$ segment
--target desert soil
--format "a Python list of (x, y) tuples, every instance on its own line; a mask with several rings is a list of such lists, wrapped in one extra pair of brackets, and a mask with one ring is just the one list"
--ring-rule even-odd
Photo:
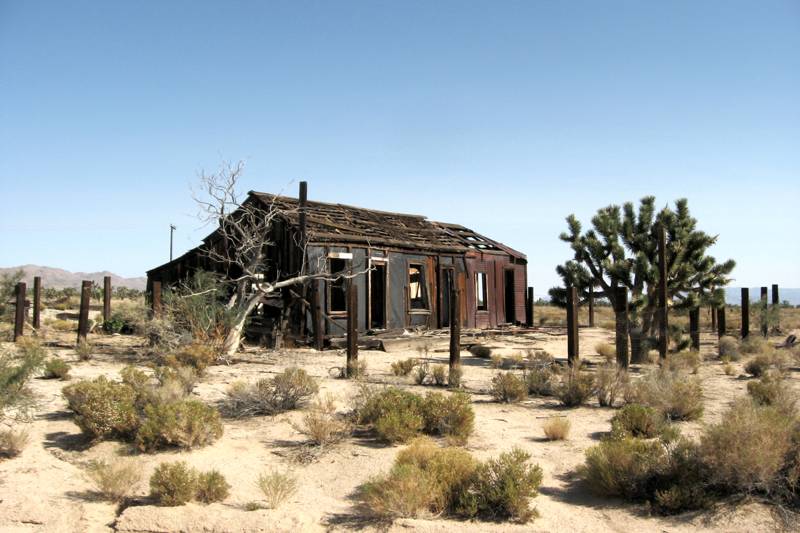
[[(494, 371), (487, 360), (475, 358), (465, 350), (462, 355), (465, 388), (471, 393), (477, 424), (466, 448), (481, 460), (518, 446), (526, 450), (545, 472), (539, 496), (532, 501), (541, 516), (528, 524), (468, 522), (435, 517), (397, 520), (389, 526), (379, 525), (359, 513), (352, 499), (357, 487), (371, 477), (388, 470), (401, 446), (386, 446), (366, 437), (352, 437), (310, 462), (302, 461), (303, 438), (289, 423), (300, 418), (300, 410), (273, 417), (225, 420), (223, 437), (213, 444), (196, 450), (138, 454), (126, 443), (111, 441), (88, 443), (72, 420), (61, 393), (64, 381), (33, 379), (32, 387), (40, 400), (33, 422), (24, 425), (30, 433), (30, 442), (20, 457), (0, 462), (0, 530), (7, 532), (204, 532), (389, 530), (394, 531), (574, 531), (587, 532), (776, 531), (784, 527), (775, 509), (756, 500), (721, 503), (715, 509), (672, 517), (650, 516), (645, 506), (593, 496), (574, 476), (574, 470), (583, 460), (585, 450), (596, 444), (609, 429), (614, 409), (593, 405), (565, 410), (552, 398), (533, 398), (512, 406), (493, 402), (487, 390)], [(359, 385), (355, 382), (334, 378), (331, 370), (344, 364), (342, 351), (318, 353), (311, 350), (270, 351), (247, 349), (233, 364), (210, 367), (193, 394), (210, 404), (220, 401), (231, 382), (268, 377), (292, 365), (300, 366), (321, 382), (321, 392), (336, 395), (339, 409), (345, 412)], [(233, 487), (226, 501), (206, 506), (193, 504), (173, 508), (153, 506), (147, 499), (149, 476), (158, 463), (181, 459), (200, 469), (218, 469)], [(711, 357), (716, 339), (709, 334), (702, 338), (702, 352), (709, 357), (698, 372), (704, 386), (705, 412), (702, 422), (679, 423), (684, 434), (696, 435), (702, 424), (716, 421), (731, 401), (746, 394), (746, 379), (740, 361), (733, 376), (725, 375), (721, 364)], [(91, 361), (79, 362), (71, 348), (53, 348), (53, 352), (72, 364), (72, 382), (104, 375), (115, 378), (126, 364), (145, 365), (137, 354), (143, 340), (134, 336), (94, 336), (95, 354)], [(143, 475), (134, 504), (124, 509), (98, 499), (83, 470), (88, 461), (125, 456), (139, 464)], [(493, 352), (509, 355), (531, 348), (543, 349), (563, 360), (567, 343), (562, 329), (543, 328), (535, 333), (499, 336), (482, 341), (496, 348)], [(262, 499), (255, 483), (259, 473), (272, 469), (292, 472), (299, 482), (296, 494), (276, 510), (247, 511), (244, 504)], [(412, 346), (392, 352), (360, 351), (369, 368), (368, 382), (398, 384), (420, 393), (436, 389), (391, 375), (389, 363), (402, 358), (420, 356)], [(599, 363), (602, 359), (593, 352), (596, 343), (612, 341), (612, 332), (598, 328), (581, 328), (581, 358)], [(550, 442), (543, 440), (542, 422), (554, 415), (567, 416), (572, 425), (568, 441)], [(430, 362), (447, 364), (447, 337), (442, 335), (428, 337)], [(47, 339), (69, 342), (74, 334), (52, 332)], [(800, 388), (798, 368), (789, 377), (796, 388)], [(635, 366), (633, 374), (647, 370)]]

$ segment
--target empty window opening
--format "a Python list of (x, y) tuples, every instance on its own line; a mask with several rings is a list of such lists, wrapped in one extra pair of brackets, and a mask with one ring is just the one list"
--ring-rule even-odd
[(476, 294), (477, 310), (487, 310), (487, 294), (486, 273), (482, 272), (476, 272)]
[(413, 310), (426, 309), (428, 308), (424, 272), (422, 265), (411, 264), (413, 265), (409, 265), (409, 296), (410, 308)]
[[(328, 283), (329, 289), (329, 312), (346, 312), (346, 286), (344, 277), (341, 277)], [(347, 263), (346, 259), (329, 258), (329, 272), (334, 276), (346, 274)]]

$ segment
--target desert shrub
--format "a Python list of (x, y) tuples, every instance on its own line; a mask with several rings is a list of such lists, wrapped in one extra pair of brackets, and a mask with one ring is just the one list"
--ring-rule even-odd
[(760, 353), (745, 364), (744, 371), (755, 377), (759, 377), (766, 373), (766, 371), (773, 365), (773, 359), (771, 354), (767, 353)]
[(430, 373), (430, 367), (427, 362), (423, 362), (416, 366), (412, 374), (415, 383), (422, 386)]
[(735, 372), (735, 368), (729, 363), (725, 363), (723, 366), (723, 371), (726, 375), (730, 376), (734, 374)]
[(719, 344), (718, 349), (720, 358), (726, 357), (731, 361), (737, 361), (741, 358), (739, 341), (733, 337), (728, 336), (724, 336), (719, 339)]
[(355, 361), (348, 363), (347, 366), (342, 369), (343, 371), (340, 377), (345, 378), (359, 380), (364, 379), (368, 374), (368, 369), (366, 359), (359, 359)]
[(603, 357), (607, 362), (611, 362), (615, 361), (616, 357), (616, 348), (614, 345), (607, 343), (600, 343), (595, 346), (595, 350), (597, 354)]
[(74, 421), (86, 435), (94, 439), (99, 439), (111, 437), (129, 437), (135, 432), (139, 424), (138, 414), (135, 405), (136, 394), (132, 387), (126, 384), (111, 381), (102, 375), (91, 381), (82, 381), (66, 386), (62, 392), (68, 403), (68, 408), (76, 414)]
[(297, 492), (297, 481), (289, 472), (283, 473), (274, 470), (260, 474), (257, 484), (267, 502), (268, 508), (275, 509)]
[(374, 426), (375, 430), (380, 438), (390, 443), (401, 442), (406, 442), (418, 434), (424, 428), (424, 421), (420, 413), (414, 411), (402, 409), (397, 409), (388, 412), (375, 421)]
[(742, 341), (740, 345), (740, 352), (744, 354), (756, 354), (761, 353), (769, 349), (770, 347), (767, 341), (759, 335), (755, 334), (750, 334), (744, 339)]
[(525, 370), (524, 374), (524, 378), (529, 394), (537, 396), (551, 396), (554, 391), (554, 375), (552, 371), (549, 367), (535, 366)]
[(219, 414), (215, 408), (197, 400), (183, 400), (178, 402), (149, 404), (144, 408), (144, 417), (136, 435), (136, 444), (141, 451), (152, 451), (164, 447), (175, 446), (183, 448), (192, 448), (209, 444), (222, 436), (223, 429)]
[(18, 431), (8, 429), (0, 431), (0, 458), (12, 458), (20, 455), (29, 441), (29, 433), (23, 430)]
[(463, 374), (463, 370), (461, 366), (457, 365), (449, 368), (448, 375), (448, 387), (455, 389), (460, 388)]
[(77, 344), (74, 349), (77, 356), (80, 361), (88, 361), (92, 359), (93, 355), (94, 348), (91, 342), (81, 339)]
[(339, 442), (351, 433), (351, 426), (349, 422), (341, 417), (337, 416), (333, 397), (329, 395), (324, 398), (317, 399), (304, 414), (299, 424), (292, 424), (293, 428), (308, 438), (314, 445), (325, 446)]
[(28, 386), (29, 381), (39, 369), (43, 363), (47, 352), (35, 338), (22, 337), (16, 344), (16, 354), (4, 349), (0, 352), (0, 421), (9, 416), (22, 419), (27, 418), (34, 403), (34, 396)]
[(518, 448), (514, 448), (511, 452), (502, 453), (497, 459), (492, 459), (480, 464), (476, 470), (469, 494), (474, 497), (474, 507), (477, 516), (494, 520), (503, 519), (510, 519), (524, 524), (537, 515), (536, 510), (530, 508), (528, 500), (538, 495), (538, 490), (543, 478), (541, 467), (528, 464), (531, 455)]
[(473, 356), (486, 359), (490, 358), (492, 351), (490, 347), (478, 344), (470, 346), (468, 350)]
[(474, 428), (474, 412), (471, 405), (471, 398), (469, 394), (461, 392), (457, 392), (449, 395), (444, 395), (440, 393), (430, 393), (426, 396), (422, 405), (422, 413), (425, 433), (432, 435), (444, 435), (457, 444), (464, 444)]
[(499, 372), (491, 379), (491, 394), (496, 401), (507, 403), (515, 403), (523, 400), (527, 398), (527, 386), (525, 382), (512, 372)]
[(143, 371), (131, 365), (125, 367), (120, 371), (120, 375), (123, 384), (130, 386), (133, 390), (138, 392), (146, 388), (151, 378)]
[(492, 369), (500, 369), (504, 367), (504, 356), (497, 354), (492, 354), (490, 357), (490, 362), (489, 364)]
[(577, 470), (592, 491), (601, 496), (617, 496), (632, 500), (647, 499), (651, 494), (653, 477), (665, 469), (667, 464), (667, 457), (664, 445), (659, 441), (647, 441), (629, 437), (602, 440), (600, 444), (587, 450), (585, 463)]
[(785, 460), (793, 444), (792, 440), (795, 422), (791, 417), (774, 407), (768, 406), (759, 406), (747, 400), (738, 400), (718, 423), (707, 427), (701, 438), (701, 449), (702, 459), (709, 469), (711, 483), (734, 492), (772, 491), (779, 481), (778, 475), (785, 464)]
[(406, 376), (410, 374), (413, 369), (417, 364), (417, 360), (414, 358), (409, 358), (390, 363), (392, 372), (395, 376)]
[(302, 369), (292, 367), (273, 377), (262, 379), (251, 385), (236, 382), (227, 392), (227, 399), (224, 405), (224, 412), (230, 416), (238, 417), (260, 415), (271, 415), (297, 408), (318, 391), (318, 385), (315, 379), (310, 376)]
[(668, 354), (664, 366), (667, 370), (674, 371), (691, 371), (691, 373), (696, 374), (697, 373), (702, 362), (702, 357), (698, 351), (694, 350), (688, 350)]
[(43, 377), (46, 379), (55, 379), (68, 380), (70, 367), (68, 363), (61, 359), (56, 357), (51, 358), (45, 363), (44, 368)]
[(53, 329), (57, 331), (64, 332), (73, 332), (77, 331), (78, 323), (72, 320), (55, 319), (51, 321), (46, 324)]
[(667, 422), (662, 413), (654, 408), (642, 405), (634, 404), (628, 404), (618, 411), (611, 420), (612, 434), (615, 438), (633, 437), (646, 438), (652, 438), (660, 436), (667, 427)]
[(364, 388), (361, 393), (361, 398), (357, 398), (357, 403), (361, 404), (356, 410), (357, 423), (370, 425), (374, 428), (380, 439), (391, 443), (408, 441), (423, 429), (424, 425), (422, 414), (422, 397), (395, 387), (389, 387), (379, 391)]
[(124, 306), (123, 309), (113, 311), (109, 319), (103, 322), (102, 328), (105, 333), (114, 334), (132, 334), (138, 331), (140, 324), (144, 321), (146, 310), (140, 306)]
[(218, 351), (211, 346), (197, 343), (181, 346), (165, 358), (166, 365), (172, 367), (191, 367), (201, 376), (206, 368), (214, 363), (217, 358)]
[(195, 495), (197, 487), (198, 472), (183, 461), (179, 461), (171, 463), (161, 463), (155, 470), (150, 479), (150, 494), (161, 506), (178, 506), (189, 502)]
[(550, 417), (543, 425), (543, 430), (547, 439), (550, 440), (565, 440), (568, 436), (571, 425), (568, 419), (563, 417)]
[(593, 376), (587, 372), (577, 368), (572, 368), (564, 375), (554, 391), (555, 394), (563, 405), (569, 407), (575, 407), (585, 404), (588, 400), (595, 392), (595, 381)]
[(447, 369), (444, 365), (438, 364), (432, 367), (431, 375), (434, 381), (434, 384), (438, 386), (444, 386), (447, 381)]
[(201, 473), (197, 476), (195, 498), (202, 503), (212, 503), (222, 501), (227, 498), (231, 487), (227, 482), (224, 476), (219, 472), (215, 470)]
[(792, 413), (795, 406), (796, 400), (790, 388), (779, 373), (774, 371), (763, 374), (760, 380), (748, 382), (747, 387), (747, 392), (757, 404), (776, 407), (785, 413)]
[(596, 371), (594, 387), (596, 391), (596, 395), (600, 406), (613, 406), (618, 395), (628, 386), (629, 380), (626, 370), (619, 367), (613, 362), (602, 366)]
[(198, 381), (198, 374), (196, 368), (189, 366), (178, 366), (174, 367), (164, 366), (159, 366), (154, 369), (154, 376), (162, 387), (176, 386), (181, 389), (184, 395), (190, 394), (194, 389)]
[(658, 370), (631, 384), (625, 391), (625, 403), (636, 403), (656, 408), (671, 420), (695, 420), (700, 418), (703, 412), (702, 389), (699, 380), (688, 378), (683, 374), (662, 370)]
[(110, 463), (101, 461), (90, 462), (87, 468), (87, 475), (94, 485), (97, 491), (104, 499), (114, 502), (120, 502), (126, 499), (135, 492), (142, 476), (140, 466), (131, 461), (124, 461), (118, 459)]

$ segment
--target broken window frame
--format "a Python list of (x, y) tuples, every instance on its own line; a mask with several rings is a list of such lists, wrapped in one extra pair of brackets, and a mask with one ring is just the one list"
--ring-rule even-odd
[(488, 278), (486, 272), (480, 271), (475, 272), (476, 310), (479, 311), (488, 312), (488, 289), (487, 284)]
[[(424, 263), (409, 262), (407, 270), (408, 281), (407, 292), (408, 311), (411, 313), (430, 313), (430, 301), (428, 295), (426, 280), (426, 271)], [(411, 289), (412, 285), (411, 274), (411, 269), (417, 269), (420, 278), (417, 283), (420, 295), (418, 298), (412, 298)], [(414, 306), (415, 299), (421, 301), (421, 306)]]
[[(327, 281), (327, 311), (329, 315), (347, 315), (347, 307), (346, 280), (343, 276), (338, 279)], [(333, 276), (340, 274), (346, 274), (349, 268), (348, 259), (335, 257), (327, 257), (328, 267), (328, 272)], [(334, 309), (334, 291), (341, 291), (341, 305)], [(334, 261), (341, 262), (342, 268), (334, 271)]]

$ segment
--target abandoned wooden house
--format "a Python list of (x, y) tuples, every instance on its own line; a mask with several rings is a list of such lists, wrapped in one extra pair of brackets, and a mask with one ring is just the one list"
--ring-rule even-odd
[[(525, 255), (460, 225), (432, 221), (423, 216), (397, 213), (305, 200), (305, 183), (301, 183), (300, 199), (250, 191), (244, 204), (279, 210), (279, 214), (271, 226), (273, 246), (263, 272), (267, 279), (288, 278), (300, 272), (331, 272), (330, 278), (311, 281), (306, 287), (289, 289), (264, 301), (254, 313), (248, 328), (248, 336), (268, 343), (278, 335), (287, 335), (299, 343), (307, 342), (313, 336), (316, 323), (326, 338), (342, 336), (346, 330), (347, 306), (346, 289), (348, 282), (357, 287), (357, 328), (361, 333), (416, 328), (444, 328), (449, 326), (450, 292), (454, 282), (459, 290), (459, 314), (462, 327), (483, 329), (524, 322), (526, 317), (527, 260)], [(220, 271), (203, 251), (215, 245), (213, 232), (203, 244), (172, 261), (148, 271), (148, 293), (156, 280), (162, 286), (170, 285), (199, 269)], [(342, 272), (356, 273), (352, 279), (334, 276)], [(298, 308), (300, 312), (287, 312), (290, 307)]]

